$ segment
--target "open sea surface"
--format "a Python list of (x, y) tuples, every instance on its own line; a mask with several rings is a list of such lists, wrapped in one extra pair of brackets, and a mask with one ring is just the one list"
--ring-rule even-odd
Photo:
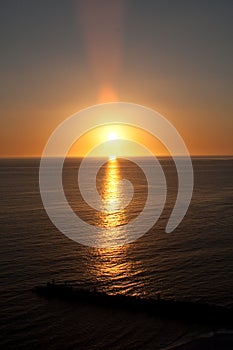
[[(79, 287), (93, 288), (113, 294), (117, 293), (147, 297), (156, 297), (159, 292), (162, 298), (206, 302), (229, 307), (233, 305), (233, 157), (195, 157), (193, 161), (195, 182), (193, 196), (188, 212), (178, 228), (170, 234), (165, 233), (165, 228), (177, 194), (177, 176), (173, 162), (168, 159), (161, 159), (161, 163), (167, 179), (168, 193), (166, 204), (159, 220), (151, 230), (135, 242), (121, 247), (102, 249), (86, 247), (69, 239), (56, 229), (49, 219), (43, 207), (39, 190), (39, 159), (1, 159), (1, 209), (0, 213), (1, 227), (0, 302), (1, 306), (0, 345), (1, 350), (20, 349), (156, 349), (233, 349), (233, 329), (212, 329), (211, 327), (185, 323), (177, 320), (166, 320), (122, 310), (110, 310), (99, 306), (75, 304), (58, 300), (46, 300), (30, 292), (33, 287), (53, 279), (57, 282), (71, 281)], [(139, 169), (129, 162), (120, 161), (104, 165), (98, 176), (99, 191), (109, 204), (115, 204), (125, 196), (115, 184), (122, 176), (134, 181), (136, 195), (126, 211), (105, 215), (95, 212), (86, 206), (75, 187), (78, 159), (68, 159), (65, 164), (63, 180), (67, 198), (74, 211), (88, 223), (104, 227), (107, 236), (109, 227), (124, 225), (138, 215), (144, 204), (146, 191), (146, 181)], [(150, 167), (150, 159), (144, 159), (145, 165)], [(93, 159), (90, 163), (90, 173), (95, 165)]]

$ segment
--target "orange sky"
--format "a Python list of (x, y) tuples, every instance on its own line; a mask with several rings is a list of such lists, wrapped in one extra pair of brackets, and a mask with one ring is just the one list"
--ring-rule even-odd
[[(169, 152), (161, 142), (150, 134), (145, 131), (141, 129), (132, 127), (125, 125), (113, 125), (109, 126), (103, 126), (92, 130), (83, 135), (70, 149), (68, 156), (74, 157), (77, 156), (83, 156), (89, 153), (92, 148), (96, 147), (96, 145), (110, 141), (114, 141), (117, 147), (111, 147), (115, 150), (112, 152), (110, 147), (106, 144), (99, 150), (97, 149), (94, 155), (97, 156), (114, 156), (118, 157), (129, 156), (142, 156), (147, 154), (138, 148), (136, 143), (138, 143), (146, 147), (153, 153), (156, 155), (169, 156)], [(126, 148), (125, 142), (122, 142), (121, 139), (129, 141)]]
[[(1, 78), (0, 106), (1, 106), (0, 157), (17, 156), (40, 156), (48, 138), (54, 129), (64, 120), (81, 109), (100, 102), (123, 101), (144, 105), (157, 111), (168, 119), (180, 133), (192, 155), (233, 155), (233, 131), (232, 66), (233, 57), (232, 36), (231, 3), (226, 1), (207, 7), (204, 3), (179, 1), (175, 7), (171, 1), (169, 6), (165, 6), (163, 1), (139, 3), (121, 0), (114, 2), (103, 0), (97, 1), (87, 0), (75, 3), (70, 1), (57, 4), (56, 10), (43, 2), (26, 2), (19, 8), (6, 2), (2, 7), (0, 36), (2, 47), (0, 70)], [(141, 141), (146, 140), (158, 154), (164, 154), (164, 148), (145, 134), (130, 130), (130, 134), (133, 138), (135, 132)], [(98, 136), (96, 132), (79, 143), (85, 150), (91, 139)]]

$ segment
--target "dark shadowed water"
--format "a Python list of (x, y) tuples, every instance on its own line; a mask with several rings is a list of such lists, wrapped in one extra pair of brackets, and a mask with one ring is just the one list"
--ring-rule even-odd
[[(166, 159), (161, 160), (168, 184), (168, 195), (165, 208), (157, 224), (146, 234), (134, 243), (112, 249), (97, 249), (83, 246), (69, 239), (57, 230), (50, 221), (43, 207), (39, 193), (38, 174), (39, 159), (1, 159), (1, 263), (0, 267), (1, 341), (1, 349), (168, 349), (197, 338), (204, 334), (210, 338), (213, 334), (211, 328), (169, 320), (161, 320), (142, 314), (133, 314), (119, 310), (114, 311), (96, 306), (82, 305), (74, 305), (56, 300), (48, 301), (30, 292), (32, 287), (53, 279), (57, 282), (67, 280), (72, 281), (81, 287), (98, 289), (110, 293), (118, 293), (154, 297), (159, 292), (164, 299), (174, 298), (181, 300), (201, 301), (229, 306), (233, 305), (233, 159), (229, 157), (221, 158), (193, 158), (195, 181), (193, 197), (189, 210), (179, 227), (172, 234), (166, 234), (164, 230), (177, 193), (177, 177), (173, 162)], [(98, 214), (87, 207), (74, 187), (75, 173), (78, 160), (69, 159), (64, 170), (64, 185), (67, 197), (73, 209), (86, 221), (104, 228), (107, 236), (109, 227), (124, 225), (138, 215), (145, 202), (147, 185), (142, 173), (132, 164), (121, 161), (118, 165), (108, 164), (99, 172), (99, 190), (106, 201), (105, 205), (116, 205), (123, 195), (115, 183), (122, 175), (134, 181), (135, 189), (135, 198), (126, 210), (106, 215)], [(232, 335), (226, 335), (224, 330), (224, 339), (232, 343)], [(201, 350), (200, 343), (196, 348)]]

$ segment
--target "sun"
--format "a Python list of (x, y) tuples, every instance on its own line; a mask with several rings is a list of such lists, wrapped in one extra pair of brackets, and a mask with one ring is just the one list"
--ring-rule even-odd
[(116, 156), (114, 155), (110, 155), (109, 157), (109, 161), (113, 162), (114, 161), (116, 160)]
[(108, 140), (116, 140), (118, 137), (116, 132), (112, 131), (108, 133)]

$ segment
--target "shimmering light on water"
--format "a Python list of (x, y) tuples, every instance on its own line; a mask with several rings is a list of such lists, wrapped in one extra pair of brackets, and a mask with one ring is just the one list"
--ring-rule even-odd
[[(189, 210), (184, 220), (173, 234), (164, 234), (164, 228), (176, 197), (176, 175), (171, 161), (165, 159), (161, 161), (167, 177), (169, 192), (165, 210), (156, 226), (140, 239), (133, 243), (122, 247), (110, 249), (96, 249), (84, 247), (70, 240), (63, 235), (52, 225), (43, 208), (40, 198), (38, 184), (38, 160), (1, 160), (1, 194), (2, 206), (0, 214), (1, 224), (1, 261), (0, 268), (1, 278), (0, 301), (2, 313), (0, 333), (4, 335), (3, 349), (35, 349), (38, 341), (42, 344), (39, 348), (60, 349), (71, 348), (92, 350), (98, 344), (105, 344), (105, 348), (129, 348), (133, 344), (139, 344), (137, 348), (145, 348), (145, 344), (150, 344), (152, 349), (165, 349), (177, 339), (195, 338), (196, 325), (188, 329), (188, 325), (170, 321), (166, 323), (141, 315), (132, 315), (119, 311), (115, 313), (91, 306), (73, 305), (41, 299), (31, 293), (32, 287), (52, 279), (58, 281), (71, 280), (79, 286), (85, 288), (94, 288), (110, 293), (118, 293), (154, 297), (159, 291), (162, 297), (167, 299), (172, 298), (228, 305), (232, 305), (233, 275), (233, 220), (232, 216), (233, 200), (233, 184), (232, 180), (233, 160), (228, 158), (216, 159), (194, 159), (195, 183), (194, 196)], [(136, 195), (131, 205), (122, 212), (111, 212), (101, 218), (82, 202), (72, 183), (77, 184), (77, 160), (69, 160), (65, 179), (67, 196), (73, 207), (86, 220), (93, 224), (106, 222), (106, 236), (113, 222), (122, 225), (137, 215), (143, 205), (146, 184), (138, 170), (132, 164), (119, 161), (107, 163), (100, 174), (99, 184), (107, 201), (108, 208), (115, 208), (121, 199), (121, 186), (117, 183), (122, 176), (134, 181)]]
[(124, 225), (128, 220), (126, 211), (124, 209), (124, 190), (120, 181), (121, 179), (121, 174), (120, 165), (117, 159), (109, 161), (105, 166), (101, 175), (101, 183), (100, 190), (103, 201), (103, 204), (98, 216), (98, 220), (101, 226), (105, 228), (101, 235), (100, 240), (104, 240), (109, 239), (113, 242), (123, 238), (127, 236), (127, 230), (123, 230), (123, 234), (119, 232), (118, 227)]
[[(104, 203), (102, 210), (105, 211), (112, 213), (110, 212), (114, 212), (118, 210), (120, 206), (120, 200), (121, 202), (119, 183), (120, 180), (119, 175), (118, 163), (115, 159), (115, 161), (111, 161), (107, 163), (107, 165), (105, 174), (105, 178), (103, 178), (104, 185), (104, 189), (102, 197), (103, 197)], [(109, 228), (110, 227), (115, 226), (117, 226), (117, 220), (115, 220), (107, 219)], [(118, 218), (120, 221), (120, 215), (119, 213)]]

